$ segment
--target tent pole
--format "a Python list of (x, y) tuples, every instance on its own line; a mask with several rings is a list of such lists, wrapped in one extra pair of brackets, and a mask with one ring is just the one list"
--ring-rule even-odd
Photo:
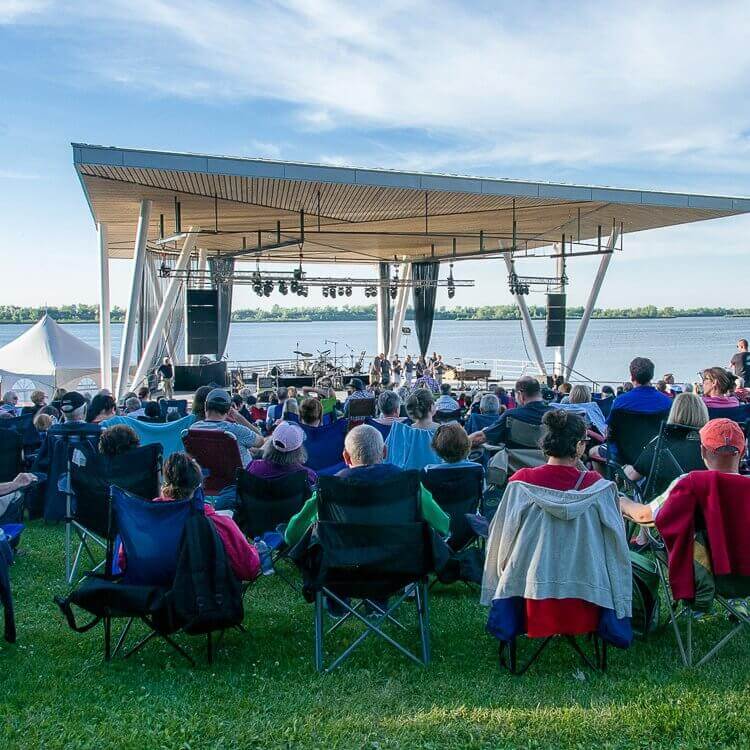
[[(530, 315), (523, 295), (515, 294), (515, 300), (521, 314), (527, 335), (532, 345), (537, 365), (542, 374), (546, 377), (547, 373), (542, 353), (534, 330), (532, 324)], [(506, 252), (503, 256), (509, 273), (513, 272), (514, 268), (514, 263), (510, 253)]]
[(151, 200), (143, 199), (140, 205), (140, 211), (135, 240), (134, 252), (133, 273), (130, 298), (126, 313), (121, 345), (121, 349), (115, 397), (119, 398), (123, 395), (129, 378), (130, 361), (133, 345), (137, 315), (141, 296), (142, 282), (149, 226), (152, 204)]
[(619, 231), (616, 225), (614, 225), (605, 252), (602, 256), (577, 332), (574, 342), (571, 348), (565, 370), (565, 378), (569, 378), (575, 364), (584, 338), (602, 285), (608, 269), (618, 237)]
[[(159, 279), (155, 267), (149, 262), (146, 267), (151, 279), (151, 287), (153, 291), (154, 302), (158, 310), (162, 303), (162, 296), (159, 284)], [(167, 352), (174, 365), (179, 364), (175, 356), (175, 349), (170, 332), (165, 325), (164, 336)]]
[[(147, 376), (147, 369), (152, 359), (159, 341), (163, 335), (166, 322), (178, 294), (182, 279), (172, 276), (155, 319), (131, 384), (135, 387)], [(184, 271), (189, 265), (191, 254), (195, 245), (199, 229), (195, 227), (190, 227), (184, 241), (183, 246), (174, 269), (177, 272)]]
[(107, 225), (99, 222), (97, 226), (99, 250), (100, 272), (99, 336), (100, 350), (100, 377), (101, 387), (111, 390), (112, 386), (111, 328), (110, 317), (111, 312), (110, 295), (109, 263), (107, 241)]

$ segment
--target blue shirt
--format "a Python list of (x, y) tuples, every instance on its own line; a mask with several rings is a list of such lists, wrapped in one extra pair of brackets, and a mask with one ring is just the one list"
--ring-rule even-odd
[(506, 443), (508, 439), (507, 418), (511, 417), (525, 423), (533, 425), (541, 425), (543, 417), (552, 407), (542, 400), (530, 402), (523, 406), (519, 406), (504, 412), (493, 425), (482, 430), (488, 443), (498, 445)]
[(651, 385), (636, 386), (631, 391), (623, 393), (614, 400), (608, 419), (610, 421), (613, 413), (617, 410), (647, 414), (667, 412), (672, 408), (672, 398), (658, 391)]

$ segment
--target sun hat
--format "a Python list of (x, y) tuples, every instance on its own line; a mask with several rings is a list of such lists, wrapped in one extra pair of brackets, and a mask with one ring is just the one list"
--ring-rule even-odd
[(274, 430), (271, 437), (273, 446), (278, 450), (285, 453), (299, 449), (302, 445), (305, 438), (305, 434), (301, 428), (295, 424), (285, 421), (281, 421)]

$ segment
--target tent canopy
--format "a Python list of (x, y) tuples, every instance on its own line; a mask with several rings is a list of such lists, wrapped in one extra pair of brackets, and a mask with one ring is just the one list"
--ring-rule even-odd
[(28, 400), (27, 391), (38, 389), (50, 393), (56, 386), (70, 389), (91, 390), (99, 386), (99, 351), (67, 331), (46, 313), (43, 318), (21, 335), (0, 349), (0, 375), (3, 379), (3, 391), (12, 389), (19, 391), (20, 400)]

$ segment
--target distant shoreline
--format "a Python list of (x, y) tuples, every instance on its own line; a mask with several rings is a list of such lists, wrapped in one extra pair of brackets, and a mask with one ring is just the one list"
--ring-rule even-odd
[[(661, 320), (684, 319), (750, 319), (750, 315), (704, 314), (700, 315), (645, 316), (592, 316), (592, 320)], [(376, 318), (349, 317), (351, 318), (312, 319), (314, 318), (284, 319), (276, 318), (256, 320), (231, 320), (232, 325), (239, 324), (251, 324), (272, 323), (276, 324), (291, 323), (328, 323), (351, 322), (375, 322)], [(435, 321), (443, 320), (453, 322), (518, 322), (520, 318), (497, 317), (493, 318), (464, 318), (442, 317), (435, 315)], [(75, 320), (55, 319), (58, 323), (66, 325), (97, 325), (99, 320)], [(0, 325), (33, 325), (39, 320), (24, 320), (22, 321), (0, 321)], [(570, 316), (565, 319), (571, 321), (581, 320), (581, 316)], [(111, 320), (111, 324), (124, 324), (124, 320)], [(544, 317), (534, 316), (532, 320), (545, 321)], [(407, 319), (406, 323), (414, 324), (414, 320)]]

